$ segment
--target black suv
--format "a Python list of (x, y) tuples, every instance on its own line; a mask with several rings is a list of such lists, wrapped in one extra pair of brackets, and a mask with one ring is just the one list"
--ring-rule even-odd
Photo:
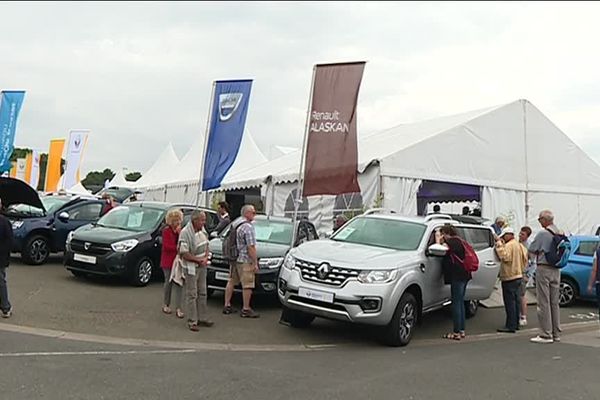
[[(67, 269), (77, 276), (95, 275), (120, 276), (127, 279), (135, 286), (144, 286), (148, 284), (153, 274), (160, 270), (160, 261), (162, 237), (161, 233), (165, 225), (165, 217), (169, 210), (176, 208), (181, 210), (184, 215), (184, 225), (189, 222), (192, 212), (197, 208), (191, 205), (156, 202), (132, 202), (113, 209), (96, 223), (82, 227), (71, 233), (67, 239), (64, 263)], [(215, 229), (218, 223), (217, 213), (212, 210), (201, 208), (207, 215), (207, 220), (205, 228), (209, 234)]]

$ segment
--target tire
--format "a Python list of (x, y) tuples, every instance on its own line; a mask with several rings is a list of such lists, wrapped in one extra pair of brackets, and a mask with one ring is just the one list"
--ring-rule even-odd
[(405, 346), (410, 342), (416, 325), (418, 321), (418, 310), (419, 304), (413, 295), (407, 292), (403, 294), (397, 306), (391, 321), (385, 329), (384, 332), (383, 340), (386, 345), (396, 347), (401, 346)]
[(50, 255), (50, 251), (48, 239), (42, 235), (32, 235), (27, 241), (22, 251), (22, 258), (25, 263), (31, 265), (40, 265), (45, 263)]
[(83, 278), (87, 277), (87, 274), (83, 272), (74, 270), (70, 270), (70, 271), (74, 277), (79, 278)]
[(474, 318), (477, 313), (479, 305), (479, 301), (477, 300), (467, 300), (469, 301), (465, 301), (465, 315), (466, 319)]
[(579, 290), (577, 284), (570, 279), (565, 277), (561, 279), (559, 290), (559, 303), (560, 307), (568, 307), (572, 305), (579, 296)]
[(316, 316), (309, 314), (305, 313), (301, 311), (291, 309), (284, 306), (282, 309), (282, 315), (281, 319), (289, 324), (293, 328), (301, 329), (308, 328), (314, 320)]
[(141, 287), (145, 286), (150, 282), (154, 268), (154, 264), (152, 260), (148, 257), (143, 257), (138, 260), (133, 269), (131, 273), (131, 277), (130, 281), (133, 286)]

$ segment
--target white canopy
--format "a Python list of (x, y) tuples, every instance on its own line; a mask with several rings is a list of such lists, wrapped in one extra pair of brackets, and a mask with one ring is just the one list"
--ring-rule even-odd
[(81, 182), (78, 183), (66, 191), (70, 194), (85, 195), (91, 195), (91, 192), (86, 189), (85, 188), (81, 183)]
[(124, 173), (122, 169), (119, 169), (115, 174), (113, 178), (109, 183), (109, 187), (125, 187), (130, 186), (131, 182), (126, 181)]
[[(359, 138), (359, 173), (364, 174), (368, 166), (375, 162), (379, 171), (372, 178), (384, 197), (384, 206), (409, 214), (416, 213), (417, 193), (423, 180), (468, 184), (482, 187), (483, 216), (492, 219), (498, 215), (510, 214), (515, 225), (526, 223), (536, 227), (537, 212), (545, 208), (553, 209), (561, 226), (569, 231), (587, 233), (600, 218), (600, 209), (595, 205), (600, 199), (600, 166), (595, 162), (532, 104), (526, 100), (518, 100), (507, 104), (410, 124), (405, 124)], [(261, 186), (269, 179), (272, 185), (296, 181), (299, 173), (300, 151), (296, 151), (228, 177), (222, 186), (227, 189)]]
[(173, 171), (179, 166), (179, 160), (174, 150), (172, 143), (170, 141), (167, 146), (158, 157), (155, 162), (142, 176), (139, 180), (134, 183), (136, 187), (140, 188), (158, 185), (170, 181), (173, 175)]

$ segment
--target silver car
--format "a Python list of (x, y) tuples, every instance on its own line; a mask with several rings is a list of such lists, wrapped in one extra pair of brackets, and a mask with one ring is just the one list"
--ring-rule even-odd
[(472, 245), (480, 261), (479, 269), (468, 284), (466, 298), (472, 313), (477, 302), (490, 297), (501, 265), (494, 251), (494, 237), (491, 227), (461, 223), (443, 215), (410, 218), (382, 212), (364, 214), (349, 221), (329, 239), (309, 242), (291, 250), (285, 258), (278, 280), (278, 295), (283, 305), (282, 320), (294, 327), (306, 327), (317, 317), (381, 326), (384, 340), (388, 345), (399, 346), (409, 344), (416, 324), (424, 313), (443, 307), (450, 302), (450, 285), (444, 283), (442, 272), (442, 258), (446, 253), (445, 247), (435, 244), (435, 230), (446, 224), (454, 225), (460, 236)]

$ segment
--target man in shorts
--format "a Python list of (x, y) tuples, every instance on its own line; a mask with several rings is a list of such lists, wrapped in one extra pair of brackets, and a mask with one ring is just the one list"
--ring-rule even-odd
[(232, 234), (236, 234), (236, 244), (238, 255), (236, 262), (231, 264), (230, 278), (226, 289), (224, 314), (230, 314), (234, 311), (231, 306), (231, 298), (233, 293), (233, 289), (236, 285), (241, 284), (243, 297), (243, 307), (241, 311), (240, 316), (244, 318), (258, 318), (259, 314), (254, 311), (250, 306), (251, 299), (253, 290), (255, 286), (255, 275), (258, 270), (258, 262), (256, 250), (256, 236), (255, 229), (252, 223), (255, 217), (256, 213), (254, 206), (250, 205), (245, 205), (241, 210), (242, 220), (236, 226), (232, 226)]

